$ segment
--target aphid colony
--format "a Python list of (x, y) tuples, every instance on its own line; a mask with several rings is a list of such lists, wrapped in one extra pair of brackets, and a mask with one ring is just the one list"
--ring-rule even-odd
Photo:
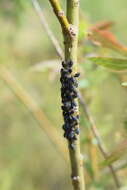
[(77, 79), (75, 78), (79, 77), (80, 73), (76, 73), (75, 75), (72, 74), (72, 70), (73, 62), (71, 61), (67, 61), (69, 62), (62, 62), (61, 76), (60, 80), (61, 84), (61, 89), (62, 105), (61, 107), (63, 111), (64, 123), (63, 127), (64, 133), (64, 137), (68, 139), (69, 143), (71, 148), (74, 149), (74, 141), (77, 140), (77, 137), (76, 137), (79, 133), (79, 129), (77, 125), (78, 125), (79, 121), (79, 115), (75, 113), (77, 113), (77, 104), (75, 100), (78, 96), (77, 90), (78, 84)]

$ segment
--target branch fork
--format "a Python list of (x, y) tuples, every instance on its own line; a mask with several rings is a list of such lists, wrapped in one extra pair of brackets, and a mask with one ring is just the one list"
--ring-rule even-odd
[[(59, 0), (49, 0), (50, 3), (52, 7), (54, 12), (60, 23), (64, 34), (68, 34), (69, 37), (72, 38), (76, 35), (76, 32), (73, 26), (69, 23), (67, 18), (64, 13), (64, 12), (61, 7), (58, 1)], [(79, 0), (78, 1), (76, 0), (74, 7), (75, 6), (79, 3)]]

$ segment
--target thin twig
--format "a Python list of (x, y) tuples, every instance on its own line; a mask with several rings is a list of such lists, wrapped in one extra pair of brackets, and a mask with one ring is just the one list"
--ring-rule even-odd
[[(104, 146), (102, 142), (101, 138), (99, 134), (94, 120), (84, 100), (81, 95), (81, 94), (78, 95), (80, 96), (79, 100), (83, 110), (89, 122), (90, 126), (90, 128), (97, 142), (98, 147), (104, 158), (107, 159), (108, 156)], [(115, 182), (117, 188), (121, 187), (120, 186), (120, 183), (115, 171), (112, 165), (110, 163), (108, 166), (111, 172)]]
[[(114, 169), (115, 171), (119, 171), (125, 169), (127, 169), (127, 161), (126, 160), (122, 160), (124, 161), (121, 161), (115, 164), (114, 162)], [(109, 171), (107, 167), (102, 170), (102, 171), (104, 174), (105, 175), (109, 174)]]
[(52, 126), (52, 125), (47, 118), (44, 113), (39, 107), (33, 99), (25, 90), (17, 81), (13, 76), (8, 70), (8, 69), (4, 67), (0, 69), (2, 70), (1, 71), (0, 76), (5, 83), (6, 81), (6, 83), (9, 87), (14, 93), (19, 100), (23, 103), (32, 114), (35, 119), (38, 123), (41, 128), (45, 133), (49, 139), (55, 146), (58, 151), (67, 162), (67, 155), (66, 157), (67, 151), (67, 149), (64, 143), (63, 142), (62, 138), (58, 132), (55, 127)]
[(49, 25), (48, 25), (44, 15), (39, 4), (37, 0), (32, 0), (32, 3), (35, 10), (40, 19), (42, 25), (44, 29), (47, 33), (47, 34), (56, 50), (58, 56), (63, 60), (63, 52), (59, 44), (52, 31), (50, 30)]

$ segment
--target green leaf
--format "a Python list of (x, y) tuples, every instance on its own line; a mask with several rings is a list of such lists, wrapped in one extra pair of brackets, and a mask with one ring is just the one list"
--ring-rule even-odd
[(92, 63), (103, 66), (109, 69), (116, 71), (123, 71), (127, 70), (127, 59), (112, 58), (106, 57), (91, 57), (89, 58), (88, 58)]

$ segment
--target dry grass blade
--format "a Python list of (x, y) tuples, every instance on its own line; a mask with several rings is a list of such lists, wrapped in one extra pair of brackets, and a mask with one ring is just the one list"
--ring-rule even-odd
[(56, 128), (52, 126), (42, 110), (39, 107), (33, 99), (21, 86), (9, 71), (4, 67), (1, 70), (0, 76), (5, 83), (6, 83), (16, 96), (29, 110), (32, 114), (35, 119), (38, 123), (39, 125), (43, 130), (49, 139), (53, 144), (56, 148), (56, 149), (65, 160), (67, 161), (67, 150), (64, 143), (62, 138), (58, 132), (57, 132)]

